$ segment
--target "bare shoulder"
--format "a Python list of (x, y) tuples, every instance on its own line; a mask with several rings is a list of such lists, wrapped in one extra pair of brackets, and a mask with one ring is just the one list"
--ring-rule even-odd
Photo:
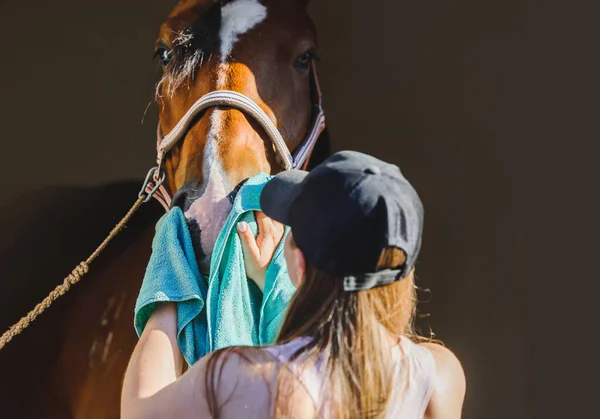
[(437, 376), (434, 383), (432, 396), (427, 409), (425, 419), (435, 419), (440, 418), (449, 419), (460, 418), (466, 390), (466, 380), (464, 371), (460, 361), (454, 353), (449, 349), (441, 345), (434, 343), (421, 343), (420, 345), (429, 349), (435, 360), (436, 364)]
[(438, 374), (440, 377), (451, 378), (453, 377), (460, 381), (465, 381), (464, 372), (461, 362), (453, 352), (445, 346), (435, 343), (426, 342), (419, 345), (429, 349), (433, 356), (436, 362)]

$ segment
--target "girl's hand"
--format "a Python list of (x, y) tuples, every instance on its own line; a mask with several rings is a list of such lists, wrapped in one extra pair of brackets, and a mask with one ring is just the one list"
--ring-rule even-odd
[(264, 291), (264, 287), (267, 267), (271, 261), (275, 251), (283, 236), (284, 230), (284, 226), (268, 217), (263, 212), (255, 211), (255, 216), (258, 228), (258, 237), (255, 239), (247, 223), (242, 221), (237, 224), (237, 229), (241, 240), (247, 277), (254, 281), (261, 291)]

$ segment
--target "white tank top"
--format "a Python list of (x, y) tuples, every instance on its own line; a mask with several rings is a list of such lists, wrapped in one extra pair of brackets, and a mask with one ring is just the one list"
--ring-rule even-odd
[[(400, 345), (394, 346), (392, 350), (395, 372), (394, 384), (388, 405), (388, 418), (401, 419), (423, 419), (425, 411), (430, 399), (436, 374), (436, 364), (433, 356), (428, 348), (418, 345), (406, 338), (402, 338)], [(319, 394), (324, 376), (319, 373), (319, 364), (313, 368), (305, 368), (299, 369), (299, 379), (307, 390), (316, 406), (321, 405)], [(287, 362), (294, 353), (308, 342), (308, 338), (298, 338), (286, 344), (263, 348), (274, 356), (282, 363)], [(294, 370), (294, 362), (289, 367)], [(408, 367), (408, 373), (404, 369)]]

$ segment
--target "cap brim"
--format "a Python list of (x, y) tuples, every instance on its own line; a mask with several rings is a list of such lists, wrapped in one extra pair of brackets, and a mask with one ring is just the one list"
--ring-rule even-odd
[(273, 177), (264, 187), (261, 193), (260, 200), (261, 210), (269, 217), (285, 225), (289, 225), (289, 211), (292, 203), (300, 191), (302, 182), (309, 173), (301, 170), (289, 170), (280, 173)]

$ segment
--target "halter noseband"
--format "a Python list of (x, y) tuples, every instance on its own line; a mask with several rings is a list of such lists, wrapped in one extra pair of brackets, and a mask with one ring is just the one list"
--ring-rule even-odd
[(239, 110), (253, 117), (263, 128), (273, 144), (279, 161), (285, 170), (305, 168), (319, 136), (325, 127), (325, 118), (322, 106), (321, 92), (317, 76), (315, 64), (313, 63), (311, 71), (312, 81), (312, 96), (315, 101), (312, 119), (312, 126), (308, 134), (295, 151), (291, 153), (279, 131), (268, 116), (253, 100), (238, 92), (227, 90), (219, 90), (213, 91), (201, 97), (192, 105), (167, 136), (163, 137), (159, 126), (157, 132), (157, 166), (149, 171), (140, 194), (144, 193), (148, 194), (146, 201), (153, 195), (168, 212), (171, 201), (171, 196), (163, 184), (167, 174), (161, 169), (162, 163), (166, 155), (186, 134), (192, 122), (197, 115), (210, 107), (225, 106)]

